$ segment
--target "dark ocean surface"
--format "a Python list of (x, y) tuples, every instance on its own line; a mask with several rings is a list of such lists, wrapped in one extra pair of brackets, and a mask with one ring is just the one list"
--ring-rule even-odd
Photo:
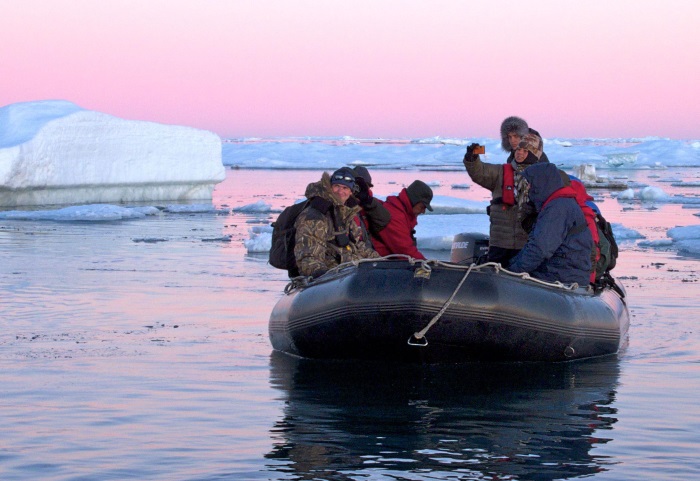
[[(588, 478), (604, 480), (656, 479), (673, 480), (700, 479), (700, 327), (700, 260), (667, 248), (640, 247), (636, 241), (623, 241), (615, 273), (627, 289), (631, 318), (628, 347), (617, 356), (564, 364), (473, 364), (427, 367), (369, 363), (318, 363), (273, 353), (267, 335), (268, 315), (287, 283), (286, 274), (267, 265), (265, 254), (248, 254), (243, 244), (252, 226), (269, 224), (274, 214), (161, 214), (143, 219), (111, 222), (0, 221), (0, 478), (4, 480), (541, 480)], [(230, 171), (214, 193), (214, 205), (226, 210), (263, 200), (278, 208), (300, 197), (307, 182), (319, 179), (320, 171)], [(665, 238), (667, 228), (700, 224), (696, 209), (677, 204), (620, 204), (608, 190), (594, 193), (606, 217), (653, 240)], [(395, 171), (377, 172), (374, 190), (387, 195), (416, 178), (443, 181), (437, 194), (484, 201), (489, 194), (478, 187), (450, 190), (450, 183), (469, 183), (466, 172)], [(680, 191), (658, 181), (653, 171), (628, 171), (629, 181), (661, 186), (667, 193), (698, 197), (699, 189)], [(696, 169), (678, 169), (663, 176), (697, 178)]]

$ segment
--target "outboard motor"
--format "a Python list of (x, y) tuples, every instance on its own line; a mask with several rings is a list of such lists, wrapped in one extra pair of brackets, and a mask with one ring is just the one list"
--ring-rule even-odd
[(489, 237), (481, 233), (471, 232), (473, 233), (461, 233), (454, 236), (452, 245), (450, 262), (465, 265), (469, 265), (473, 263), (478, 264), (486, 262), (489, 244)]

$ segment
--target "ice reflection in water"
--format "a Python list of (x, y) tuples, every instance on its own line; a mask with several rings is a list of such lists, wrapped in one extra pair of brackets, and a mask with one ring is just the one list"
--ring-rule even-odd
[[(242, 245), (250, 226), (270, 222), (271, 214), (164, 214), (139, 220), (87, 224), (27, 221), (0, 221), (0, 429), (0, 478), (4, 480), (147, 479), (216, 480), (326, 479), (562, 479), (596, 473), (602, 479), (697, 479), (700, 471), (696, 456), (699, 439), (700, 341), (694, 313), (699, 312), (698, 260), (667, 250), (625, 245), (616, 271), (626, 285), (631, 307), (630, 346), (621, 357), (560, 367), (520, 366), (413, 369), (402, 367), (316, 366), (272, 355), (267, 335), (267, 317), (286, 284), (285, 274), (266, 265), (265, 255), (248, 255)], [(227, 180), (215, 190), (215, 206), (231, 208), (264, 200), (276, 208), (298, 199), (305, 183), (318, 179), (319, 172), (229, 171)], [(664, 237), (666, 228), (699, 223), (694, 210), (672, 205), (621, 205), (606, 191), (596, 195), (608, 219), (637, 230), (652, 239)], [(449, 184), (468, 182), (464, 172), (383, 171), (375, 173), (375, 191), (388, 195), (416, 178), (442, 181), (436, 193), (476, 200), (486, 198), (482, 189), (450, 189)], [(636, 172), (638, 181), (655, 182), (642, 172)]]

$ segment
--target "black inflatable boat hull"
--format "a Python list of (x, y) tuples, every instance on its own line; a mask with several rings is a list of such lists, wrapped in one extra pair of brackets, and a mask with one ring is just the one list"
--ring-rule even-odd
[(427, 271), (407, 261), (384, 260), (350, 266), (328, 275), (304, 288), (293, 290), (280, 299), (272, 311), (269, 324), (270, 341), (275, 350), (306, 358), (331, 359), (382, 359), (415, 362), (516, 361), (564, 361), (617, 353), (623, 344), (629, 325), (629, 313), (623, 298), (611, 288), (594, 294), (584, 289), (571, 290), (545, 285), (482, 266), (469, 274), (452, 301), (419, 342), (408, 342), (412, 337), (427, 326), (448, 301), (467, 272), (465, 267), (440, 263)]

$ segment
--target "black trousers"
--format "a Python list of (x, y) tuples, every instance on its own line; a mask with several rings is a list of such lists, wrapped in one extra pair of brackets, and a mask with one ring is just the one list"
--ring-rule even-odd
[(488, 255), (488, 261), (493, 262), (500, 263), (504, 267), (506, 267), (511, 259), (520, 252), (520, 249), (510, 249), (497, 247), (493, 246), (489, 246)]

